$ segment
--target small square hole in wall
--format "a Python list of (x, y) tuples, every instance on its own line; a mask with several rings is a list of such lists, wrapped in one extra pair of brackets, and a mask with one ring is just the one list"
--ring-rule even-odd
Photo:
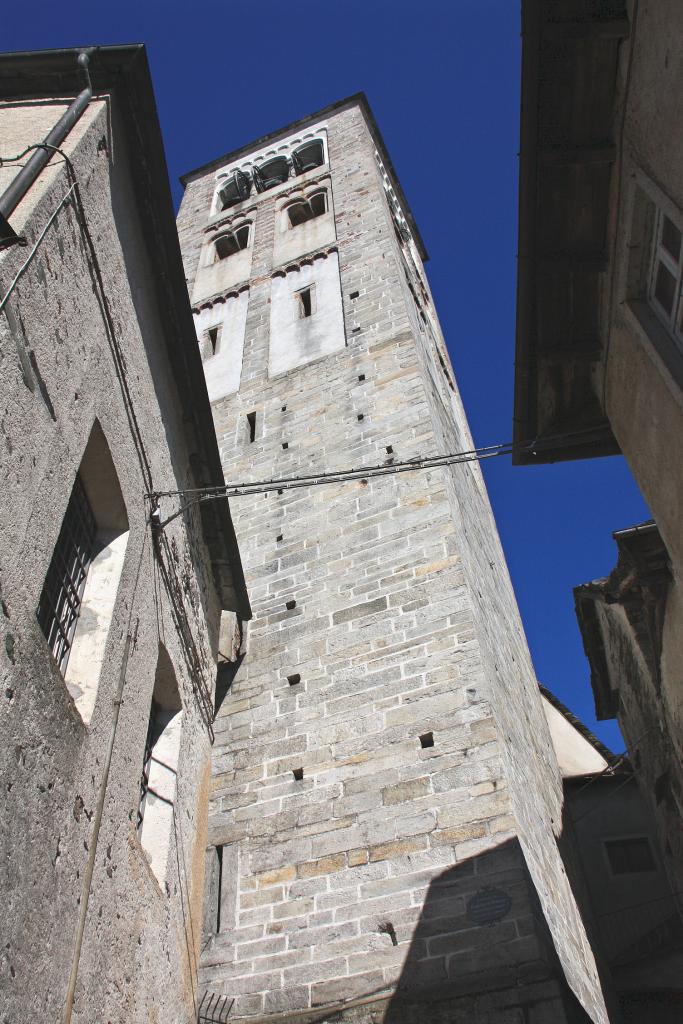
[(277, 492), (278, 495), (282, 495), (283, 493), (283, 489), (278, 489)]
[(365, 381), (366, 377), (365, 374), (360, 374), (358, 377), (358, 381), (361, 382)]
[(352, 301), (359, 297), (359, 292), (357, 291), (353, 291), (355, 292), (350, 293), (349, 297)]
[(361, 328), (359, 327), (355, 327), (352, 329), (352, 333), (355, 334), (360, 332)]
[(276, 536), (276, 542), (280, 543), (283, 539), (283, 535), (281, 534)]
[(303, 780), (304, 775), (304, 771), (303, 767), (293, 769), (292, 773), (295, 780), (299, 781)]
[(393, 454), (393, 446), (389, 445), (390, 446), (386, 446), (386, 453), (390, 455)]
[(284, 404), (281, 408), (282, 413), (283, 412), (287, 410), (287, 406), (285, 405)]
[(296, 685), (300, 683), (301, 678), (300, 674), (297, 673), (287, 676), (287, 680), (290, 686)]
[(419, 739), (422, 748), (428, 748), (434, 746), (434, 740), (432, 731), (424, 734), (420, 735)]
[(296, 600), (293, 600), (293, 599), (286, 602), (286, 609), (289, 610), (293, 610), (296, 606)]
[(359, 422), (363, 420), (364, 418), (364, 414), (361, 413), (357, 415), (357, 419)]
[(283, 442), (282, 445), (283, 450), (285, 450), (289, 448), (288, 442)]

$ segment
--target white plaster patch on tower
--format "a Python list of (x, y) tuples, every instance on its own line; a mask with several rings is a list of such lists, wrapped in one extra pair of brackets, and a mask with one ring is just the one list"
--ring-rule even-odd
[[(246, 289), (236, 295), (229, 295), (222, 303), (214, 303), (211, 307), (201, 310), (195, 314), (195, 325), (198, 339), (202, 353), (207, 388), (210, 401), (214, 402), (227, 395), (235, 393), (239, 389), (240, 383), (249, 295), (249, 291)], [(218, 332), (215, 343), (215, 353), (208, 333), (218, 327)]]
[[(309, 186), (283, 197), (277, 204), (274, 237), (273, 265), (277, 266), (330, 244), (336, 240), (336, 234), (331, 179), (326, 177)], [(324, 193), (325, 213), (292, 227), (288, 211), (292, 205), (302, 200), (309, 201), (312, 197)]]
[[(345, 348), (345, 337), (338, 260), (337, 252), (333, 252), (317, 258), (310, 263), (273, 278), (271, 290), (270, 344), (268, 370), (269, 378), (278, 375)], [(309, 316), (302, 315), (300, 293), (312, 287), (312, 310)]]
[[(203, 245), (192, 295), (192, 303), (196, 304), (248, 280), (250, 276), (253, 247), (253, 222), (240, 216), (236, 221), (225, 224), (221, 223), (221, 227), (213, 232)], [(221, 236), (233, 233), (245, 226), (249, 227), (249, 243), (243, 250), (235, 252), (226, 258), (217, 258), (215, 243)]]

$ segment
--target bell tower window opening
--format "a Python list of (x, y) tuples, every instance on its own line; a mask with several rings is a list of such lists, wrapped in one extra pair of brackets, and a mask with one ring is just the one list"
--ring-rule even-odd
[(237, 169), (222, 186), (219, 190), (218, 197), (220, 210), (225, 210), (247, 198), (250, 194), (251, 184), (249, 177)]
[(302, 174), (317, 167), (322, 166), (324, 162), (324, 146), (321, 139), (315, 139), (309, 141), (298, 147), (292, 152), (292, 161), (296, 174)]
[(233, 231), (225, 233), (217, 237), (214, 241), (214, 263), (225, 259), (247, 248), (249, 241), (250, 227), (248, 223)]
[(278, 186), (284, 182), (289, 178), (290, 170), (290, 164), (287, 158), (283, 156), (277, 156), (271, 158), (258, 166), (254, 166), (253, 173), (253, 179), (257, 192), (263, 192)]
[(81, 478), (78, 472), (38, 604), (37, 617), (62, 674), (65, 672), (80, 611), (87, 574), (95, 551), (96, 521)]
[(327, 194), (325, 190), (321, 190), (304, 199), (298, 200), (286, 208), (290, 226), (294, 227), (312, 220), (324, 214), (327, 210)]

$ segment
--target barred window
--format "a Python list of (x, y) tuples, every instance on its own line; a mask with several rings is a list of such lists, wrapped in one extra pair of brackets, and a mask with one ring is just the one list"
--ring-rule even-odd
[(80, 476), (77, 474), (62, 526), (47, 574), (38, 605), (37, 617), (62, 674), (65, 672), (79, 615), (87, 575), (94, 554), (97, 524)]

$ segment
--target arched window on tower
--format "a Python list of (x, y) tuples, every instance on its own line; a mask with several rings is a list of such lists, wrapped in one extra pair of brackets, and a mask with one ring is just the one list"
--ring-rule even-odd
[(297, 148), (292, 154), (292, 161), (296, 175), (301, 174), (320, 166), (324, 163), (324, 146), (321, 139), (314, 139), (307, 142)]
[(304, 199), (297, 200), (290, 204), (286, 209), (290, 227), (294, 227), (312, 220), (324, 214), (327, 210), (327, 195), (326, 190), (322, 189), (310, 195)]
[(158, 880), (163, 883), (172, 838), (177, 775), (182, 728), (183, 710), (174, 670), (166, 649), (160, 645), (144, 751), (137, 822), (138, 832), (143, 849)]
[(249, 244), (250, 230), (250, 225), (247, 223), (232, 231), (226, 232), (218, 236), (214, 241), (214, 263), (227, 258), (234, 254), (247, 248)]
[(251, 182), (247, 174), (237, 170), (222, 184), (218, 194), (218, 203), (219, 209), (225, 210), (249, 197), (251, 186)]

